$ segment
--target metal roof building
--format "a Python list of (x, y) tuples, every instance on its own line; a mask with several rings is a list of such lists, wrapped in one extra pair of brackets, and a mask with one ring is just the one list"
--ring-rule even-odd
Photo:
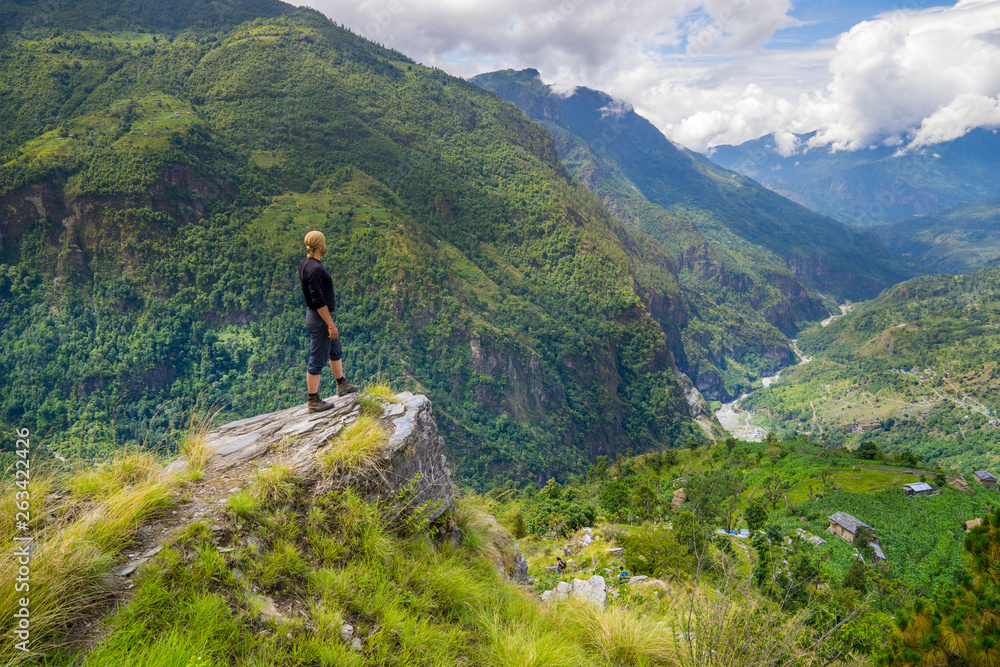
[(931, 485), (925, 482), (918, 482), (904, 485), (903, 488), (906, 492), (908, 496), (920, 495), (932, 493), (934, 489)]
[(988, 488), (997, 488), (997, 478), (990, 472), (986, 470), (977, 470), (974, 474), (981, 485)]

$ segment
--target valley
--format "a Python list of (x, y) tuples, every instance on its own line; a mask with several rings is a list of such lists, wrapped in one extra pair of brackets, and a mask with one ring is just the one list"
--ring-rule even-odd
[[(996, 263), (996, 133), (978, 128), (933, 152), (889, 147), (779, 155), (773, 136), (714, 151), (719, 164), (674, 142), (628, 103), (596, 89), (547, 84), (538, 69), (500, 70), (464, 79), (362, 36), (318, 11), (271, 0), (102, 0), (74, 5), (22, 0), (0, 9), (0, 428), (0, 461), (9, 472), (31, 465), (31, 482), (7, 474), (0, 482), (0, 568), (15, 581), (20, 538), (30, 533), (32, 654), (0, 645), (3, 664), (90, 667), (374, 666), (593, 667), (905, 667), (999, 663), (1000, 490), (1000, 267)], [(308, 341), (298, 266), (311, 230), (325, 233), (346, 377), (361, 391), (341, 397), (325, 370), (319, 390), (337, 409), (309, 413), (304, 372)], [(0, 594), (4, 619), (28, 607), (7, 586)]]

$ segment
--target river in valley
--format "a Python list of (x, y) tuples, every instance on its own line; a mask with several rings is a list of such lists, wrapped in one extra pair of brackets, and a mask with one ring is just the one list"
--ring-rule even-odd
[[(764, 439), (768, 432), (764, 427), (753, 424), (753, 413), (741, 409), (740, 402), (750, 394), (746, 392), (730, 403), (723, 403), (719, 409), (715, 411), (715, 415), (720, 424), (735, 438), (747, 441), (760, 441)], [(797, 346), (797, 339), (790, 339), (789, 342), (798, 360), (795, 366), (811, 362), (812, 357), (804, 354)], [(822, 321), (821, 326), (828, 326), (831, 322), (844, 316), (851, 308), (845, 304), (840, 306), (840, 314), (832, 316)], [(781, 371), (771, 376), (761, 377), (762, 387), (769, 387), (780, 379)]]

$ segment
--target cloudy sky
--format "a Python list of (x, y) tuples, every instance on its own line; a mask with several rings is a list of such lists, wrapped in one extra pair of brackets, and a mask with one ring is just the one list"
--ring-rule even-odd
[(672, 139), (701, 152), (714, 145), (741, 142), (774, 132), (784, 151), (796, 149), (795, 133), (818, 132), (810, 143), (852, 150), (876, 144), (925, 145), (956, 138), (974, 127), (1000, 127), (1000, 0), (962, 0), (956, 4), (936, 5), (930, 0), (533, 0), (308, 0), (308, 4), (359, 34), (400, 51), (420, 62), (465, 77), (498, 69), (535, 67), (546, 81), (566, 91), (583, 84), (628, 101)]

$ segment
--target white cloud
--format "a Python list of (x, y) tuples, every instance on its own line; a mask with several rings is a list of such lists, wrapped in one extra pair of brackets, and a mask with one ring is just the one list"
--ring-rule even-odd
[(796, 150), (793, 133), (817, 132), (810, 145), (829, 145), (837, 149), (854, 149), (880, 142), (893, 145), (914, 141), (922, 145), (959, 136), (974, 127), (997, 124), (1000, 83), (1000, 0), (963, 0), (954, 6), (909, 10), (927, 0), (907, 0), (901, 9), (858, 24), (835, 40), (805, 49), (765, 49), (777, 30), (799, 23), (789, 16), (791, 0), (508, 0), (500, 4), (465, 0), (365, 0), (359, 4), (330, 0), (310, 0), (309, 4), (362, 35), (462, 77), (494, 69), (535, 67), (546, 81), (567, 92), (580, 84), (605, 91), (632, 104), (673, 140), (700, 151), (720, 143), (737, 143), (775, 132), (780, 151)]
[[(1000, 26), (1000, 2), (988, 0), (968, 0), (950, 8), (936, 8), (918, 12), (896, 12), (857, 25), (839, 39), (836, 55), (829, 61), (833, 79), (826, 90), (802, 108), (806, 121), (820, 130), (812, 145), (831, 144), (834, 148), (855, 149), (880, 141), (890, 143), (909, 137), (934, 116), (933, 126), (938, 136), (959, 137), (976, 125), (959, 127), (970, 116), (961, 114), (960, 109), (969, 107), (969, 100), (1000, 94), (1000, 46), (995, 39)], [(949, 130), (941, 126), (950, 120), (953, 124)], [(956, 104), (953, 113), (942, 112)]]
[(948, 105), (941, 108), (923, 120), (911, 144), (914, 147), (929, 145), (951, 140), (962, 136), (970, 130), (977, 127), (1000, 127), (1000, 98), (991, 98), (977, 94), (969, 93), (960, 95)]

